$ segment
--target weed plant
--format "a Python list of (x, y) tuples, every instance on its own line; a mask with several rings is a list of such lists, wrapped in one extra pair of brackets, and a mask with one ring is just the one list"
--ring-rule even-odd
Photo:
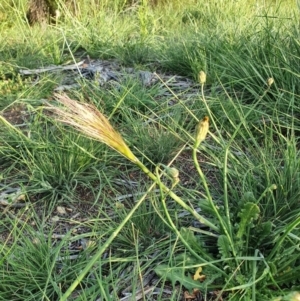
[[(27, 0), (13, 1), (3, 0), (0, 5), (0, 166), (0, 300), (120, 300), (126, 295), (130, 301), (139, 296), (144, 300), (183, 300), (183, 293), (208, 300), (298, 300), (300, 288), (299, 223), (299, 126), (299, 11), (294, 1), (163, 1), (156, 5), (149, 1), (78, 1), (77, 13), (72, 15), (62, 1), (57, 1), (64, 17), (54, 26), (29, 26), (26, 18)], [(20, 76), (19, 69), (71, 63), (88, 55), (94, 58), (113, 59), (128, 67), (184, 75), (194, 80), (199, 89), (188, 101), (182, 100), (179, 92), (172, 91), (177, 103), (170, 105), (169, 97), (157, 97), (162, 83), (146, 88), (138, 78), (125, 80), (117, 86), (101, 87), (95, 82), (79, 81), (80, 88), (65, 95), (53, 95), (53, 90), (64, 74), (27, 77)], [(18, 187), (26, 199), (24, 203), (4, 194)], [(70, 214), (59, 214), (58, 206), (65, 206)]]

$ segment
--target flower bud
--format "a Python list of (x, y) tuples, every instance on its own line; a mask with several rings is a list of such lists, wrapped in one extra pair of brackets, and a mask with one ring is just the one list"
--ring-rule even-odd
[(166, 170), (165, 170), (167, 175), (171, 177), (173, 179), (178, 178), (179, 176), (179, 172), (176, 168), (172, 167), (168, 167), (170, 168), (166, 168)]
[(206, 136), (208, 132), (209, 126), (209, 117), (207, 116), (205, 116), (199, 123), (197, 126), (196, 131), (195, 148), (199, 148), (198, 147), (203, 140), (205, 140)]
[(269, 79), (268, 77), (267, 83), (268, 87), (272, 87), (271, 86), (274, 82), (274, 80), (271, 76)]
[(200, 71), (198, 77), (198, 79), (201, 85), (205, 84), (206, 80), (206, 75), (204, 71)]

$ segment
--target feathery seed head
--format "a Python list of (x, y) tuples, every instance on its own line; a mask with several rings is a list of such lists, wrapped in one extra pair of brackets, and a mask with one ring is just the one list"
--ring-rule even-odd
[(89, 137), (105, 144), (112, 148), (133, 162), (137, 162), (138, 160), (131, 151), (121, 136), (112, 126), (106, 117), (94, 106), (89, 104), (81, 103), (71, 99), (66, 95), (55, 94), (55, 97), (58, 102), (64, 106), (64, 108), (62, 108), (50, 105), (50, 106), (46, 108), (55, 114), (57, 120), (74, 128)]

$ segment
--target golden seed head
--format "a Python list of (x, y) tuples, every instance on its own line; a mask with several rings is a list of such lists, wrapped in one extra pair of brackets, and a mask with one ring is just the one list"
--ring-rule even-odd
[(271, 76), (269, 79), (268, 77), (267, 83), (268, 87), (272, 87), (271, 86), (274, 82), (274, 80)]
[(64, 106), (63, 108), (51, 105), (46, 108), (55, 114), (57, 120), (76, 129), (88, 137), (100, 141), (118, 152), (133, 162), (137, 162), (138, 160), (131, 151), (121, 136), (112, 126), (107, 118), (95, 107), (89, 104), (81, 103), (71, 99), (66, 95), (55, 94), (55, 97), (58, 102)]
[(201, 85), (205, 84), (206, 82), (206, 73), (204, 71), (200, 71), (198, 77), (198, 79)]

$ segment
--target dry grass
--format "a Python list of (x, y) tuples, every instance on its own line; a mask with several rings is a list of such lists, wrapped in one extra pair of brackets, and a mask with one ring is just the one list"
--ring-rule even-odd
[(66, 95), (55, 94), (55, 99), (65, 107), (59, 107), (51, 105), (46, 108), (55, 114), (57, 120), (70, 126), (78, 130), (86, 136), (99, 141), (109, 146), (133, 162), (137, 162), (138, 160), (131, 151), (121, 136), (112, 126), (107, 118), (93, 105), (84, 103), (80, 103), (71, 99)]

